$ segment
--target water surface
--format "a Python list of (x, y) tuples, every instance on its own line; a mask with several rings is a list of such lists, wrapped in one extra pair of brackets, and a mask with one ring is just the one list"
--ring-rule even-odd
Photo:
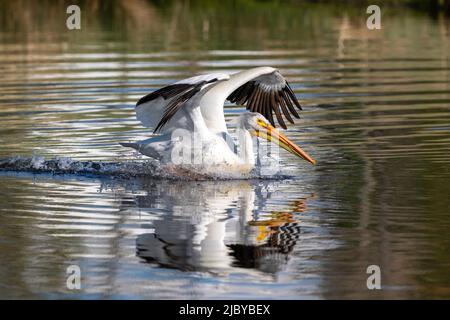
[[(0, 2), (0, 72), (0, 158), (40, 156), (46, 158), (69, 157), (75, 161), (131, 162), (143, 160), (117, 142), (147, 138), (150, 132), (136, 121), (133, 110), (135, 102), (148, 92), (192, 74), (221, 71), (231, 72), (262, 65), (276, 66), (287, 77), (304, 108), (301, 120), (286, 133), (319, 161), (315, 168), (283, 152), (283, 168), (295, 170), (295, 176), (277, 180), (209, 181), (170, 181), (145, 177), (127, 178), (76, 174), (62, 175), (0, 172), (0, 298), (232, 298), (320, 299), (325, 298), (450, 298), (450, 200), (450, 44), (448, 19), (392, 8), (383, 13), (382, 31), (368, 31), (365, 26), (365, 8), (336, 8), (324, 6), (300, 6), (250, 2), (236, 10), (234, 2), (203, 6), (177, 2), (166, 7), (143, 1), (82, 4), (83, 24), (80, 31), (66, 30), (64, 2), (37, 6), (27, 2)], [(82, 290), (71, 291), (66, 288), (66, 267), (79, 264), (82, 274)], [(374, 263), (382, 270), (382, 290), (368, 290), (366, 268)], [(240, 106), (226, 106), (227, 122), (244, 110)]]

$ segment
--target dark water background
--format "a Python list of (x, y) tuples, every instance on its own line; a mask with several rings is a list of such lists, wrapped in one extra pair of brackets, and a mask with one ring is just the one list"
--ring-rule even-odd
[[(147, 178), (125, 179), (101, 177), (0, 172), (0, 297), (5, 298), (364, 298), (450, 298), (450, 20), (401, 7), (382, 9), (382, 30), (367, 30), (365, 6), (302, 5), (249, 1), (170, 2), (166, 3), (143, 1), (80, 2), (82, 13), (82, 30), (72, 32), (65, 27), (67, 2), (0, 1), (0, 158), (18, 156), (68, 157), (86, 161), (140, 161), (138, 157), (117, 142), (146, 138), (150, 133), (135, 120), (133, 108), (137, 99), (152, 90), (192, 74), (219, 71), (235, 71), (265, 64), (279, 68), (291, 83), (304, 108), (301, 120), (286, 133), (319, 161), (315, 168), (284, 153), (283, 165), (299, 172), (295, 178), (277, 181), (164, 181)], [(82, 290), (72, 292), (66, 288), (66, 268), (73, 263), (82, 267)], [(381, 266), (383, 290), (368, 290), (366, 268), (373, 264)], [(240, 107), (226, 106), (227, 122), (244, 109)]]

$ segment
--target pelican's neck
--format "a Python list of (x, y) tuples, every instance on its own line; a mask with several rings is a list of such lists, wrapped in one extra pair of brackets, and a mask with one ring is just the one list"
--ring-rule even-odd
[(206, 125), (200, 109), (200, 107), (196, 106), (194, 107), (190, 107), (188, 113), (188, 115), (192, 122), (192, 126), (194, 133), (199, 135), (200, 137), (204, 138), (208, 137), (212, 134)]
[(253, 144), (252, 137), (249, 131), (245, 129), (241, 128), (238, 128), (239, 152), (239, 156), (242, 161), (246, 164), (248, 164), (254, 166), (255, 164), (255, 158), (253, 150)]

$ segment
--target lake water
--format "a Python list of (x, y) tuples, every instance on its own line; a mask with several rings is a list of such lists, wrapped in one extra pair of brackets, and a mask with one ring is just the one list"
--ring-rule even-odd
[[(135, 118), (134, 105), (141, 96), (160, 87), (193, 74), (220, 71), (234, 71), (262, 65), (276, 66), (288, 79), (304, 108), (301, 119), (285, 133), (319, 161), (316, 167), (283, 152), (283, 167), (296, 173), (288, 178), (229, 181), (174, 181), (147, 177), (125, 178), (105, 175), (32, 173), (2, 170), (0, 174), (0, 298), (55, 298), (220, 299), (427, 298), (450, 298), (450, 20), (399, 8), (383, 10), (381, 30), (367, 30), (365, 7), (295, 6), (253, 1), (236, 8), (234, 2), (200, 4), (177, 2), (165, 7), (144, 1), (94, 2), (82, 7), (82, 29), (70, 31), (65, 26), (65, 2), (38, 4), (19, 1), (0, 3), (0, 157), (70, 158), (74, 161), (113, 162), (138, 162), (143, 160), (117, 142), (142, 139), (151, 135)], [(367, 290), (367, 269), (371, 264), (380, 266), (382, 290)], [(69, 290), (66, 285), (68, 266), (77, 264), (81, 271), (81, 290)], [(245, 109), (226, 105), (226, 117), (228, 122)]]

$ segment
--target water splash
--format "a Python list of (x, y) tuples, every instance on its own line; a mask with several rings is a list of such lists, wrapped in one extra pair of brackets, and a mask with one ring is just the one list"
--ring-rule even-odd
[(0, 171), (57, 174), (71, 174), (87, 176), (106, 176), (123, 178), (146, 177), (161, 179), (184, 180), (224, 180), (247, 179), (281, 179), (292, 178), (289, 176), (278, 174), (269, 177), (261, 175), (257, 169), (247, 174), (228, 172), (223, 172), (219, 170), (211, 171), (212, 170), (205, 171), (193, 166), (186, 166), (164, 165), (155, 160), (113, 162), (91, 161), (80, 161), (67, 157), (56, 157), (52, 159), (45, 159), (44, 157), (35, 155), (31, 157), (16, 156), (0, 159)]

